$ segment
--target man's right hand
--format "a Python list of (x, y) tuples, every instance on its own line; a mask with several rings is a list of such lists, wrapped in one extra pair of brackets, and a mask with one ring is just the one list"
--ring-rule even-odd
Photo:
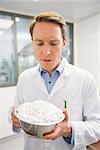
[(15, 116), (14, 111), (14, 107), (11, 113), (11, 120), (13, 125), (17, 128), (21, 128), (21, 125), (19, 119)]

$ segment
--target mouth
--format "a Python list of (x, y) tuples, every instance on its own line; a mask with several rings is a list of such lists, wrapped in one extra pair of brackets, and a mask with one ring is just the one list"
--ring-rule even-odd
[(42, 59), (43, 62), (51, 62), (53, 60), (49, 59)]

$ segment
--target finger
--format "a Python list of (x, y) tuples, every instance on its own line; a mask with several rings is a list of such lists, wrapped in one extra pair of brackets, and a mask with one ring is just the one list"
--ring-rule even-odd
[(13, 115), (11, 119), (13, 124), (18, 127), (22, 126), (20, 124), (20, 123), (19, 119)]
[(21, 128), (21, 125), (17, 123), (12, 124), (17, 128)]
[(58, 136), (59, 138), (60, 131), (61, 133), (61, 128), (59, 126), (58, 128), (54, 130), (55, 131), (49, 134), (45, 134), (44, 137), (43, 135), (44, 139), (48, 139), (55, 140)]
[(54, 132), (54, 130), (52, 130), (49, 132), (43, 133), (43, 136), (45, 136)]
[(15, 115), (13, 111), (12, 112), (11, 114), (12, 118), (11, 116), (12, 120), (17, 121), (19, 120)]
[(12, 121), (15, 123), (19, 123), (19, 120), (17, 118), (13, 117), (12, 116)]
[(19, 120), (17, 118), (17, 120), (13, 118), (12, 120), (13, 124), (14, 125), (19, 128), (20, 126), (21, 128), (21, 124)]
[(44, 139), (48, 139), (49, 141), (49, 139), (53, 140), (56, 139), (56, 135), (55, 137), (54, 133), (50, 133), (52, 134), (44, 134), (43, 137)]
[(66, 109), (65, 108), (63, 112), (65, 116), (64, 120), (68, 120), (68, 113)]

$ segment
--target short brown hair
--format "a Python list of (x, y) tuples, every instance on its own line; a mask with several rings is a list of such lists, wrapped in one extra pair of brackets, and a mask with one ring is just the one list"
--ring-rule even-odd
[(33, 20), (30, 26), (30, 32), (32, 40), (33, 40), (32, 34), (33, 36), (33, 31), (34, 27), (37, 22), (49, 22), (57, 24), (60, 26), (62, 33), (63, 40), (67, 39), (66, 38), (66, 35), (67, 27), (65, 18), (61, 15), (58, 13), (49, 11), (47, 12), (43, 12), (39, 14), (36, 15)]

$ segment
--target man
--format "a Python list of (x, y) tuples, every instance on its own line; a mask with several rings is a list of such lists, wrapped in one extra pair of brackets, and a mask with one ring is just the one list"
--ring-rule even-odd
[[(55, 128), (54, 132), (46, 134), (44, 134), (43, 139), (36, 138), (36, 137), (25, 134), (25, 144), (24, 149), (27, 150), (86, 150), (87, 145), (97, 142), (100, 138), (100, 103), (99, 96), (97, 92), (95, 83), (94, 79), (91, 74), (79, 68), (69, 64), (62, 56), (62, 51), (65, 47), (67, 43), (66, 34), (66, 21), (61, 15), (54, 12), (45, 12), (36, 16), (33, 21), (30, 27), (30, 31), (35, 54), (39, 63), (40, 64), (35, 67), (27, 70), (20, 75), (17, 86), (17, 100), (15, 106), (25, 102), (31, 102), (34, 100), (42, 99), (50, 102), (54, 104), (58, 107), (64, 110), (64, 100), (67, 100), (67, 109), (68, 110), (64, 111), (66, 117), (63, 122), (59, 123)], [(14, 130), (19, 130), (20, 126), (19, 120), (15, 116), (12, 111), (12, 119)]]

